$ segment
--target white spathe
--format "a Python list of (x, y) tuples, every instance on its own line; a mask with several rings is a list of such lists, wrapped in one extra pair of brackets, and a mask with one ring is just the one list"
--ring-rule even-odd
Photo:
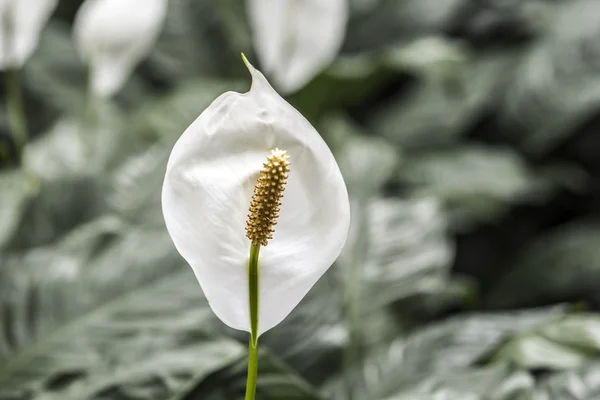
[(346, 0), (246, 0), (249, 18), (253, 34), (254, 47), (261, 62), (264, 71), (271, 77), (277, 89), (287, 94), (298, 90), (330, 64), (336, 57), (343, 43), (349, 11)]
[(169, 159), (162, 192), (162, 207), (167, 228), (178, 251), (191, 266), (213, 311), (227, 325), (236, 329), (250, 331), (248, 288), (248, 266), (250, 242), (244, 234), (250, 202), (259, 173), (271, 149), (286, 149), (290, 157), (291, 168), (273, 238), (259, 250), (259, 335), (280, 323), (294, 308), (338, 257), (345, 243), (350, 224), (350, 209), (346, 186), (333, 155), (319, 134), (303, 116), (275, 92), (262, 74), (248, 63), (253, 81), (250, 91), (244, 94), (228, 92), (220, 96), (196, 119), (175, 144)]
[(31, 56), (35, 50), (38, 44), (41, 32), (58, 3), (58, 0), (0, 0), (0, 70), (11, 68), (17, 69), (22, 67)]
[(148, 55), (154, 45), (163, 25), (168, 7), (168, 0), (86, 0), (77, 13), (74, 23), (73, 33), (80, 55), (89, 66), (90, 70), (91, 88), (94, 94), (100, 97), (111, 97), (121, 89), (138, 63)]

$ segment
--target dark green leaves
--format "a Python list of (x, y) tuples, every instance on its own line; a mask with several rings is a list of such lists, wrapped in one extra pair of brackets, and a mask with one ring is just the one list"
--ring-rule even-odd
[(576, 224), (569, 226), (565, 226), (540, 238), (532, 243), (509, 268), (504, 276), (500, 278), (486, 297), (486, 303), (492, 307), (508, 307), (518, 304), (534, 305), (541, 302), (556, 301), (564, 298), (581, 296), (595, 291), (595, 283), (600, 275), (600, 269), (597, 244), (600, 239), (600, 228), (594, 225), (584, 224)]
[[(258, 397), (263, 400), (597, 400), (600, 392), (600, 321), (596, 311), (600, 303), (599, 203), (600, 3), (595, 0), (552, 1), (354, 0), (342, 55), (289, 100), (314, 124), (331, 147), (346, 181), (352, 204), (352, 226), (347, 246), (339, 260), (284, 322), (261, 337)], [(114, 101), (94, 103), (95, 125), (84, 126), (81, 116), (87, 74), (72, 44), (70, 24), (80, 2), (63, 0), (22, 73), (28, 118), (32, 133), (27, 155), (35, 180), (15, 169), (0, 170), (0, 400), (242, 400), (244, 394), (247, 333), (230, 330), (214, 317), (190, 268), (180, 259), (164, 227), (159, 196), (171, 145), (212, 101), (227, 90), (246, 92), (251, 82), (238, 54), (243, 51), (259, 69), (263, 68), (253, 52), (245, 2), (233, 0), (171, 0), (166, 23), (156, 46)], [(14, 159), (4, 112), (0, 106), (0, 165)]]
[(598, 316), (591, 314), (580, 314), (567, 316), (540, 326), (530, 332), (524, 332), (510, 340), (500, 348), (493, 358), (494, 361), (507, 361), (525, 368), (534, 369), (544, 368), (549, 369), (565, 369), (582, 366), (593, 359), (600, 350), (600, 320)]
[[(240, 358), (244, 352), (244, 347), (236, 342), (218, 335), (220, 324), (200, 295), (196, 282), (190, 278), (191, 271), (185, 270), (160, 281), (137, 289), (59, 327), (49, 334), (41, 334), (34, 343), (12, 355), (0, 368), (1, 396), (14, 395), (48, 399), (97, 399), (109, 397), (119, 399), (153, 398), (161, 399), (178, 392), (192, 379), (202, 377)], [(15, 315), (22, 315), (23, 310), (15, 309)], [(154, 300), (160, 295), (160, 303)]]

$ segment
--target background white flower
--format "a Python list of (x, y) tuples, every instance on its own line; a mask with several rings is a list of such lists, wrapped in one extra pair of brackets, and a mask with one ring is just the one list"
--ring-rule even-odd
[(248, 211), (258, 174), (271, 150), (277, 148), (287, 150), (292, 164), (273, 238), (268, 245), (261, 248), (259, 260), (259, 335), (275, 326), (287, 316), (337, 258), (346, 240), (350, 219), (349, 201), (345, 184), (333, 155), (319, 134), (302, 115), (276, 93), (261, 73), (248, 64), (253, 78), (251, 90), (245, 94), (227, 92), (215, 100), (183, 134), (173, 148), (168, 164), (162, 195), (163, 212), (168, 230), (179, 252), (191, 266), (215, 314), (231, 328), (250, 331), (248, 292), (248, 261), (250, 244), (245, 231)]
[(345, 0), (247, 0), (248, 13), (253, 34), (253, 42), (264, 71), (271, 76), (277, 89), (286, 93), (294, 92), (303, 86), (332, 62), (344, 41), (349, 10)]
[(47, 21), (58, 3), (58, 0), (0, 0), (0, 69), (15, 68), (20, 68), (34, 52), (37, 46), (40, 34)]
[(90, 65), (91, 83), (93, 93), (101, 97), (109, 97), (115, 94), (124, 84), (135, 67), (151, 50), (159, 34), (167, 12), (168, 0), (87, 0), (78, 11), (74, 24), (74, 35), (81, 57)]

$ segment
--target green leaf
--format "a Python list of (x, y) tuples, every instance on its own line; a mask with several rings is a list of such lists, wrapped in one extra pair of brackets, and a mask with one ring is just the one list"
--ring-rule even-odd
[[(259, 369), (256, 398), (263, 400), (277, 400), (281, 399), (300, 400), (325, 400), (319, 395), (318, 390), (303, 379), (271, 352), (263, 349), (259, 351)], [(246, 379), (246, 359), (215, 373), (187, 392), (173, 398), (170, 400), (240, 400), (244, 399)]]
[[(19, 219), (18, 227), (7, 240), (6, 245), (7, 249), (18, 250), (24, 250), (30, 247), (49, 245), (61, 237), (69, 230), (74, 228), (79, 224), (84, 223), (99, 215), (102, 205), (100, 194), (100, 188), (95, 182), (91, 182), (85, 179), (68, 179), (49, 182), (40, 182), (38, 187), (32, 189), (19, 207), (21, 213), (10, 217)], [(13, 208), (10, 212), (19, 212)]]
[(407, 299), (420, 293), (435, 292), (443, 292), (448, 285), (448, 273), (454, 254), (454, 247), (448, 236), (446, 217), (438, 202), (432, 198), (408, 200), (376, 199), (369, 204), (368, 211), (370, 218), (368, 229), (369, 247), (366, 253), (364, 278), (367, 289), (365, 295), (370, 300), (364, 307), (371, 311), (390, 303)]
[(7, 257), (0, 268), (0, 316), (4, 323), (0, 336), (0, 397), (28, 395), (32, 399), (92, 399), (107, 395), (115, 399), (134, 399), (145, 393), (143, 397), (161, 399), (182, 389), (191, 379), (206, 375), (238, 359), (244, 352), (245, 347), (219, 334), (222, 325), (211, 312), (191, 271), (186, 268), (181, 271), (181, 261), (164, 229), (130, 227), (115, 217), (107, 217), (75, 230), (57, 245)]
[(172, 84), (200, 76), (205, 77), (244, 76), (245, 72), (239, 56), (241, 51), (251, 56), (252, 46), (247, 22), (244, 16), (244, 9), (238, 2), (227, 0), (179, 0), (170, 2), (165, 24), (154, 50), (149, 56), (147, 64), (153, 75), (168, 84)]
[(408, 72), (417, 76), (425, 80), (436, 81), (440, 82), (458, 73), (457, 69), (465, 67), (470, 56), (468, 47), (462, 41), (453, 41), (441, 36), (423, 36), (407, 42), (400, 42), (395, 45), (385, 53), (385, 61), (387, 65), (402, 72)]
[(600, 363), (594, 362), (581, 368), (571, 371), (551, 375), (540, 382), (533, 397), (534, 400), (574, 399), (579, 400), (596, 400), (600, 391)]
[[(470, 314), (457, 316), (415, 331), (405, 338), (399, 338), (389, 343), (382, 344), (365, 359), (363, 365), (356, 365), (349, 378), (364, 385), (357, 387), (357, 398), (384, 399), (404, 390), (412, 390), (415, 386), (421, 385), (434, 375), (440, 377), (456, 374), (460, 376), (460, 371), (477, 365), (508, 338), (521, 332), (525, 332), (564, 313), (564, 307), (549, 308), (507, 313), (487, 314)], [(333, 394), (336, 399), (344, 399), (344, 382), (339, 376), (331, 380), (327, 386), (327, 392)]]
[(600, 315), (592, 314), (577, 314), (570, 315), (555, 322), (542, 326), (539, 330), (541, 335), (550, 340), (569, 346), (577, 347), (594, 351), (600, 350)]
[(234, 341), (217, 335), (220, 323), (208, 308), (208, 304), (199, 294), (199, 288), (194, 279), (190, 279), (191, 271), (183, 271), (168, 278), (124, 296), (66, 325), (20, 356), (9, 359), (0, 370), (1, 393), (26, 393), (33, 399), (93, 399), (108, 395), (113, 399), (129, 399), (144, 398), (163, 399), (184, 389), (191, 379), (200, 379), (238, 359), (244, 354), (244, 347)]
[(160, 227), (164, 226), (161, 208), (161, 193), (167, 161), (171, 150), (158, 142), (139, 154), (133, 155), (111, 172), (105, 198), (108, 207), (131, 222)]
[(18, 229), (23, 217), (23, 213), (30, 197), (38, 190), (35, 186), (22, 171), (8, 171), (0, 174), (0, 249), (10, 242), (13, 236)]
[(379, 138), (367, 137), (345, 117), (337, 115), (326, 118), (322, 127), (322, 131), (331, 141), (335, 141), (338, 145), (333, 144), (336, 151), (337, 160), (353, 200), (358, 201), (366, 201), (377, 194), (384, 185), (391, 177), (395, 169), (400, 162), (400, 157), (397, 151), (391, 146), (387, 140)]
[(485, 399), (500, 400), (529, 400), (534, 387), (534, 379), (525, 372), (512, 370), (503, 365), (484, 368), (470, 369), (442, 374), (435, 374), (425, 379), (407, 390), (403, 390), (384, 400), (410, 400), (414, 399), (425, 400), (435, 400), (441, 398), (449, 400), (481, 400)]
[(499, 349), (492, 359), (494, 361), (504, 361), (513, 363), (523, 368), (533, 369), (537, 368), (560, 369), (568, 369), (584, 365), (588, 361), (600, 350), (600, 316), (592, 314), (581, 314), (579, 315), (568, 315), (540, 326), (529, 332), (522, 333), (511, 339)]
[(290, 99), (291, 103), (311, 122), (316, 122), (327, 113), (342, 107), (361, 104), (368, 95), (383, 87), (393, 78), (395, 73), (393, 69), (386, 66), (382, 59), (369, 54), (361, 54), (350, 56), (341, 56), (326, 70), (317, 76)]
[(81, 109), (80, 105), (84, 95), (86, 86), (86, 68), (78, 56), (69, 26), (59, 22), (53, 22), (44, 28), (44, 32), (40, 37), (40, 42), (30, 60), (25, 64), (23, 86), (44, 103), (44, 106), (53, 111), (76, 113)]
[(198, 31), (207, 28), (206, 24), (199, 21), (199, 19), (205, 19), (204, 14), (197, 13), (194, 7), (194, 3), (198, 3), (199, 7), (206, 8), (208, 1), (202, 1), (180, 0), (175, 2), (169, 2), (167, 15), (161, 33), (155, 46), (148, 58), (147, 63), (156, 75), (167, 82), (173, 83), (182, 78), (200, 75), (205, 75), (216, 71), (218, 67), (212, 55), (209, 41), (201, 36)]
[(50, 130), (27, 146), (26, 159), (27, 173), (22, 177), (24, 188), (12, 187), (6, 181), (6, 192), (2, 191), (0, 198), (8, 199), (22, 191), (21, 203), (12, 206), (6, 205), (10, 211), (10, 218), (5, 219), (6, 223), (13, 219), (19, 221), (12, 236), (6, 236), (7, 247), (25, 249), (30, 246), (44, 246), (59, 238), (69, 230), (106, 212), (103, 196), (105, 181), (103, 174), (122, 159), (132, 146), (132, 142), (122, 136), (122, 120), (119, 112), (108, 106), (97, 107), (98, 124), (86, 130), (77, 120), (69, 118), (59, 119)]
[(449, 77), (456, 75), (456, 71), (465, 57), (466, 50), (459, 45), (443, 39), (426, 37), (399, 44), (380, 53), (368, 52), (350, 55), (342, 55), (326, 70), (318, 76), (292, 97), (292, 102), (310, 121), (317, 121), (328, 112), (339, 107), (358, 105), (362, 104), (367, 96), (374, 94), (383, 89), (390, 82), (398, 78), (400, 73), (411, 73), (439, 83)]
[(375, 7), (380, 0), (351, 0), (350, 2), (353, 11), (360, 12), (360, 13), (368, 11)]
[(132, 146), (131, 142), (127, 137), (123, 137), (123, 121), (119, 111), (107, 104), (105, 105), (98, 104), (95, 110), (97, 117), (97, 123), (85, 127), (81, 122), (71, 118), (60, 119), (40, 138), (31, 142), (27, 149), (28, 163), (34, 174), (41, 179), (47, 181), (74, 180), (85, 178), (90, 181), (113, 164), (120, 158), (124, 157)]
[[(348, 341), (348, 335), (347, 328), (343, 322), (341, 289), (334, 270), (330, 270), (325, 276), (321, 278), (308, 294), (286, 319), (274, 329), (261, 336), (261, 345), (289, 365), (303, 377), (313, 382), (320, 382), (325, 378), (322, 372), (325, 367), (336, 371), (339, 367), (340, 356)], [(337, 262), (331, 269), (337, 269), (345, 267)]]
[(421, 72), (426, 76), (436, 73), (436, 79), (423, 80), (397, 96), (370, 115), (368, 119), (368, 130), (383, 135), (406, 150), (415, 150), (442, 146), (454, 142), (481, 117), (482, 113), (494, 106), (498, 93), (509, 78), (510, 64), (513, 59), (512, 54), (498, 53), (484, 53), (454, 68), (443, 68), (438, 72)]
[(597, 290), (597, 283), (600, 278), (600, 257), (598, 253), (598, 244), (600, 240), (600, 228), (595, 225), (584, 223), (574, 223), (556, 229), (534, 241), (526, 248), (522, 252), (506, 273), (486, 295), (484, 301), (489, 307), (502, 308), (527, 305), (532, 306), (555, 301), (563, 301), (568, 298), (577, 301), (594, 297)]
[(464, 0), (406, 0), (401, 2), (385, 0), (380, 2), (377, 7), (365, 14), (351, 20), (347, 32), (346, 42), (344, 49), (350, 52), (354, 52), (379, 50), (395, 43), (399, 40), (432, 32), (436, 33), (441, 31), (451, 23), (456, 13), (468, 2)]
[(558, 178), (553, 181), (546, 173), (533, 170), (518, 153), (509, 148), (473, 145), (465, 145), (452, 149), (427, 152), (406, 160), (405, 164), (398, 171), (398, 182), (410, 185), (416, 196), (430, 196), (440, 199), (448, 209), (454, 227), (468, 226), (474, 222), (494, 220), (500, 216), (512, 205), (526, 201), (534, 203), (548, 196), (557, 185)]
[(589, 358), (586, 354), (576, 349), (570, 348), (540, 336), (534, 335), (524, 335), (515, 339), (511, 340), (498, 351), (493, 358), (494, 362), (501, 361), (510, 362), (524, 368), (534, 369), (538, 368), (567, 369), (583, 365)]
[(600, 104), (600, 86), (599, 69), (600, 51), (592, 45), (600, 33), (600, 8), (598, 3), (592, 0), (586, 0), (570, 3), (555, 2), (551, 13), (546, 13), (545, 34), (541, 39), (530, 46), (526, 54), (518, 61), (511, 84), (508, 88), (501, 110), (503, 118), (520, 135), (519, 140), (526, 149), (536, 154), (545, 154), (558, 146), (584, 122), (595, 114)]

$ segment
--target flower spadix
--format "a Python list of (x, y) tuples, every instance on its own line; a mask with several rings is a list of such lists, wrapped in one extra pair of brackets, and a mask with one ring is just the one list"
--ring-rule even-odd
[(169, 159), (162, 192), (162, 206), (166, 225), (177, 249), (191, 266), (215, 314), (226, 324), (233, 328), (250, 332), (248, 273), (249, 251), (251, 245), (260, 245), (258, 292), (258, 334), (264, 333), (282, 321), (293, 309), (337, 258), (346, 240), (350, 219), (349, 201), (345, 184), (333, 155), (319, 134), (304, 117), (274, 91), (262, 74), (246, 62), (253, 81), (250, 91), (244, 94), (228, 92), (220, 96), (196, 119), (175, 144)]
[(52, 12), (58, 4), (58, 0), (0, 0), (0, 69), (14, 68), (17, 69), (23, 66), (26, 61), (33, 53), (37, 46), (42, 29), (50, 17)]
[(90, 81), (92, 92), (99, 97), (110, 97), (120, 90), (136, 66), (151, 50), (160, 32), (167, 12), (168, 0), (86, 0), (77, 12), (74, 23), (74, 36), (80, 55), (89, 66), (90, 70)]
[(250, 206), (250, 211), (246, 228), (246, 236), (255, 246), (260, 245), (267, 246), (268, 240), (273, 238), (274, 226), (279, 215), (280, 208), (281, 204), (280, 200), (283, 196), (283, 192), (286, 184), (290, 165), (289, 158), (285, 150), (276, 149), (271, 151), (271, 155), (267, 156), (267, 162), (264, 163), (256, 185)]

